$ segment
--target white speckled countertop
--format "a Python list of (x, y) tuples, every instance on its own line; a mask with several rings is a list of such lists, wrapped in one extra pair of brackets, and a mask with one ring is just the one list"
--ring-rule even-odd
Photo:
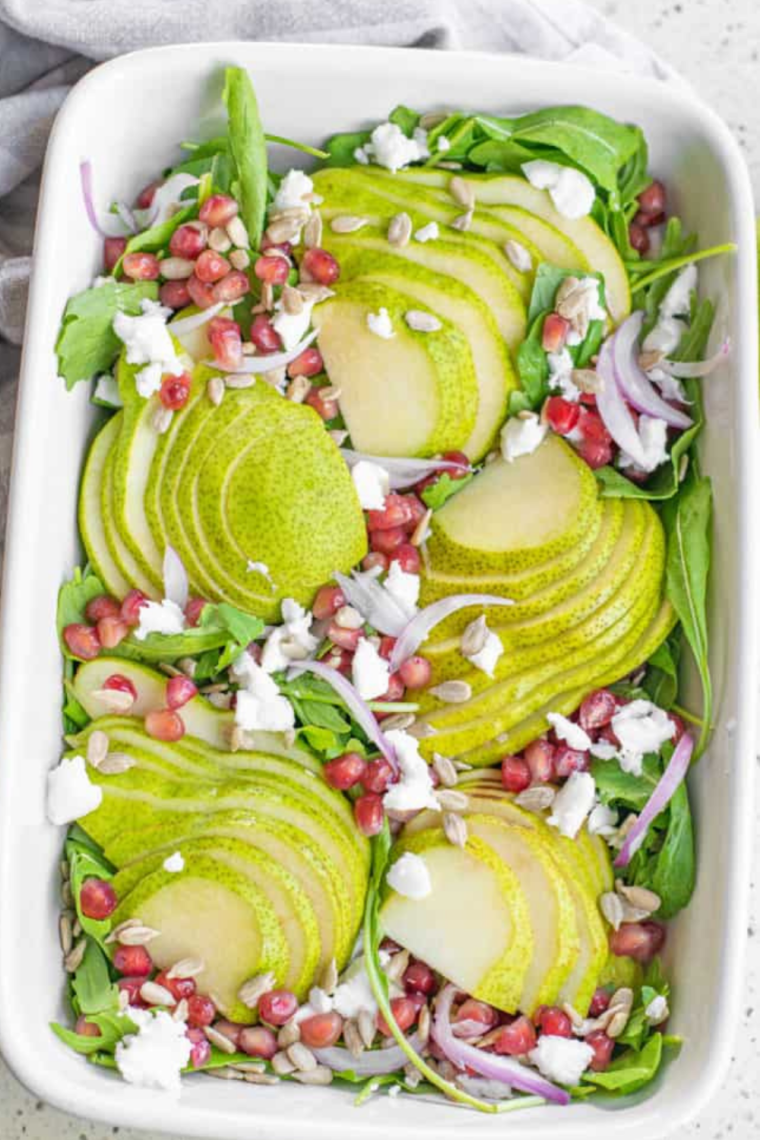
[[(760, 0), (589, 0), (593, 6), (647, 42), (691, 82), (701, 97), (725, 119), (746, 152), (757, 197), (760, 201), (760, 77)], [(760, 1135), (760, 850), (754, 860), (744, 1009), (737, 1031), (732, 1067), (721, 1093), (697, 1121), (673, 1136), (675, 1140), (699, 1137), (703, 1140), (749, 1140)], [(122, 1140), (160, 1140), (157, 1135), (94, 1124), (60, 1113), (35, 1100), (14, 1079), (0, 1059), (0, 1140), (102, 1140), (117, 1135)], [(756, 805), (757, 833), (760, 837), (760, 805)]]

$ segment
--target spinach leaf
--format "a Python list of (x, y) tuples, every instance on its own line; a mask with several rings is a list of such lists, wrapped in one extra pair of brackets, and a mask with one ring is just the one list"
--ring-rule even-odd
[(70, 624), (85, 622), (85, 609), (90, 600), (105, 593), (105, 586), (88, 565), (83, 568), (79, 567), (75, 568), (71, 579), (61, 586), (58, 593), (56, 622), (62, 652), (68, 660), (78, 660), (71, 652), (63, 638), (63, 629)]
[(658, 647), (647, 663), (647, 670), (642, 685), (647, 697), (661, 708), (668, 710), (672, 708), (677, 699), (678, 691), (678, 671), (681, 653), (681, 631), (676, 631)]
[(338, 734), (350, 731), (351, 725), (349, 720), (341, 714), (335, 706), (319, 702), (306, 700), (299, 702), (300, 718), (304, 724), (312, 725)]
[(592, 761), (591, 769), (600, 799), (604, 804), (621, 807), (637, 812), (641, 811), (650, 797), (662, 774), (662, 765), (658, 756), (650, 754), (644, 757), (642, 775), (638, 776), (625, 772), (615, 760), (606, 761), (596, 760)]
[(370, 139), (370, 131), (365, 131), (337, 134), (329, 138), (325, 144), (325, 149), (328, 155), (325, 165), (333, 167), (345, 167), (357, 164), (353, 153)]
[(549, 367), (546, 353), (542, 346), (542, 334), (544, 321), (549, 311), (545, 311), (538, 314), (530, 326), (528, 334), (519, 347), (517, 354), (517, 366), (522, 388), (530, 408), (537, 408), (544, 400), (548, 394)]
[(659, 851), (646, 870), (647, 885), (661, 897), (662, 904), (657, 913), (658, 918), (669, 919), (688, 904), (694, 891), (696, 872), (695, 845), (687, 785), (683, 782), (672, 797), (668, 808), (669, 818), (667, 831)]
[(474, 475), (469, 474), (457, 479), (452, 478), (449, 472), (444, 471), (436, 482), (423, 489), (421, 496), (426, 506), (434, 511), (440, 509), (448, 499), (455, 495), (465, 487), (473, 479)]
[(95, 1014), (117, 1008), (118, 994), (117, 987), (112, 983), (108, 958), (96, 941), (88, 939), (83, 961), (73, 976), (72, 987), (77, 1010), (83, 1014)]
[(648, 173), (648, 147), (644, 133), (639, 132), (639, 144), (635, 152), (621, 168), (618, 177), (618, 190), (620, 202), (620, 214), (628, 206), (635, 202), (638, 197), (650, 184), (652, 180)]
[(137, 1031), (137, 1027), (126, 1014), (106, 1011), (88, 1015), (88, 1021), (98, 1026), (101, 1032), (99, 1037), (82, 1036), (56, 1023), (51, 1024), (51, 1029), (60, 1040), (78, 1053), (87, 1056), (100, 1052), (113, 1054), (117, 1045), (124, 1037)]
[(263, 230), (267, 197), (267, 159), (265, 139), (253, 86), (245, 69), (232, 67), (226, 69), (223, 98), (227, 107), (229, 140), (230, 149), (236, 165), (242, 219), (247, 228), (252, 249), (258, 248)]
[(67, 389), (71, 390), (78, 381), (90, 380), (97, 374), (110, 371), (123, 345), (112, 328), (115, 313), (122, 312), (132, 316), (140, 315), (143, 300), (157, 300), (159, 286), (153, 281), (130, 283), (114, 281), (82, 291), (68, 300), (64, 313), (61, 330), (56, 345), (59, 375), (64, 379)]
[(398, 104), (389, 115), (388, 121), (398, 126), (407, 137), (411, 137), (414, 131), (419, 124), (420, 118), (420, 114), (402, 104)]
[(629, 1049), (614, 1060), (605, 1071), (597, 1073), (589, 1071), (583, 1075), (583, 1080), (607, 1091), (623, 1095), (631, 1094), (651, 1082), (658, 1071), (662, 1060), (663, 1050), (663, 1039), (661, 1033), (654, 1033), (641, 1050)]
[(108, 881), (113, 877), (113, 871), (110, 863), (101, 855), (95, 852), (89, 847), (69, 838), (65, 844), (66, 856), (70, 866), (70, 880), (77, 916), (84, 931), (105, 950), (105, 938), (110, 932), (112, 924), (109, 919), (101, 921), (90, 918), (82, 911), (80, 900), (82, 886), (87, 878), (96, 878)]
[(129, 253), (146, 251), (157, 252), (166, 249), (173, 234), (182, 224), (196, 217), (198, 213), (198, 205), (197, 201), (182, 207), (168, 218), (154, 226), (131, 237), (127, 243), (124, 253), (112, 270), (112, 274), (115, 278), (121, 271), (124, 256)]
[(206, 605), (201, 613), (200, 627), (206, 629), (219, 628), (227, 632), (235, 643), (244, 648), (262, 635), (264, 628), (264, 622), (260, 618), (240, 610), (228, 603)]

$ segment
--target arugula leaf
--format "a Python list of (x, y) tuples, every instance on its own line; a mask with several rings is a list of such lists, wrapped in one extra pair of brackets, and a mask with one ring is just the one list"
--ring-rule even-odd
[(77, 1009), (81, 1014), (96, 1014), (116, 1008), (118, 1000), (118, 988), (112, 983), (108, 959), (98, 943), (88, 938), (87, 945), (82, 963), (73, 976), (72, 987)]
[(421, 496), (426, 506), (434, 511), (438, 510), (452, 497), (461, 491), (475, 476), (471, 473), (456, 479), (452, 478), (449, 472), (444, 471), (436, 482), (423, 489)]
[(85, 609), (89, 601), (106, 592), (103, 583), (87, 564), (84, 568), (76, 567), (70, 580), (62, 584), (58, 592), (56, 622), (62, 653), (70, 660), (80, 660), (72, 654), (62, 636), (64, 628), (68, 625), (85, 621)]
[(205, 606), (202, 611), (200, 621), (200, 627), (206, 628), (217, 626), (228, 633), (237, 644), (244, 648), (253, 641), (260, 637), (264, 630), (264, 623), (262, 619), (238, 609), (227, 602)]
[(605, 1071), (596, 1073), (589, 1071), (584, 1074), (582, 1079), (602, 1089), (622, 1095), (630, 1094), (640, 1089), (652, 1081), (660, 1067), (663, 1053), (663, 1039), (661, 1033), (654, 1033), (641, 1050), (629, 1049), (614, 1060)]
[(237, 609), (227, 603), (205, 605), (198, 625), (176, 634), (152, 633), (140, 641), (132, 634), (111, 651), (113, 655), (133, 660), (172, 662), (182, 657), (198, 657), (214, 652), (213, 658), (207, 658), (204, 665), (212, 667), (212, 676), (226, 668), (238, 654), (263, 633), (264, 623), (261, 619)]
[(86, 878), (96, 878), (108, 881), (113, 877), (113, 870), (110, 863), (102, 855), (95, 852), (88, 846), (82, 845), (69, 837), (65, 845), (66, 857), (70, 866), (70, 880), (77, 916), (84, 931), (105, 949), (105, 937), (109, 934), (112, 925), (110, 920), (99, 921), (88, 917), (82, 910), (80, 902), (81, 890)]
[[(671, 918), (688, 904), (693, 894), (696, 878), (696, 863), (693, 827), (687, 785), (683, 782), (672, 797), (668, 810), (669, 821), (667, 831), (659, 851), (653, 861), (642, 869), (641, 875), (646, 877), (646, 884), (660, 896), (662, 903), (657, 913), (658, 918), (665, 919)], [(639, 882), (638, 876), (634, 875), (634, 882)]]
[(61, 329), (56, 345), (59, 375), (64, 379), (67, 390), (71, 390), (77, 382), (91, 380), (97, 374), (110, 371), (122, 347), (122, 343), (113, 331), (112, 324), (117, 311), (133, 316), (140, 315), (143, 300), (156, 300), (158, 296), (158, 285), (154, 280), (131, 283), (115, 282), (82, 291), (69, 299), (64, 312)]
[(56, 1023), (52, 1023), (50, 1027), (57, 1037), (76, 1052), (88, 1056), (101, 1052), (113, 1054), (117, 1045), (124, 1037), (137, 1031), (137, 1027), (126, 1014), (117, 1012), (97, 1012), (87, 1016), (88, 1021), (98, 1026), (101, 1032), (99, 1037), (82, 1036)]
[(355, 150), (363, 146), (370, 138), (370, 130), (337, 134), (329, 138), (325, 144), (325, 149), (328, 155), (325, 165), (331, 167), (345, 167), (355, 165), (356, 161), (354, 154)]
[(636, 776), (623, 770), (615, 760), (608, 761), (596, 760), (592, 762), (591, 769), (600, 799), (604, 804), (622, 807), (638, 812), (645, 806), (659, 780), (662, 773), (662, 766), (659, 757), (652, 754), (644, 756), (642, 775)]
[(255, 249), (259, 247), (265, 219), (267, 195), (267, 159), (265, 139), (253, 86), (246, 70), (242, 68), (228, 67), (225, 73), (225, 85), (223, 97), (228, 113), (229, 146), (236, 165), (242, 219), (248, 231), (251, 247)]
[(335, 706), (313, 701), (300, 701), (299, 705), (300, 709), (300, 718), (303, 723), (327, 730), (337, 734), (349, 732), (351, 727), (350, 721), (340, 713)]
[(534, 409), (542, 403), (548, 394), (549, 367), (546, 353), (542, 346), (542, 336), (544, 320), (548, 314), (548, 310), (538, 314), (530, 326), (528, 334), (519, 347), (517, 354), (517, 366), (523, 391), (528, 403), (529, 408)]
[(420, 113), (413, 110), (400, 103), (393, 110), (388, 117), (388, 121), (398, 126), (407, 137), (411, 137), (414, 131), (419, 124), (420, 118)]

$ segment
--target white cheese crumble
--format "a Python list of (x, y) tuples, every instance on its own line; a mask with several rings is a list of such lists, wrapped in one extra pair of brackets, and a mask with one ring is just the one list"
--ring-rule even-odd
[(397, 560), (391, 563), (383, 585), (385, 589), (399, 604), (410, 618), (416, 614), (420, 591), (420, 575), (405, 571)]
[(115, 333), (125, 346), (127, 363), (146, 365), (135, 376), (135, 385), (140, 396), (147, 398), (159, 390), (163, 374), (178, 376), (184, 372), (184, 367), (177, 354), (166, 324), (168, 317), (173, 315), (173, 311), (154, 301), (146, 299), (141, 303), (142, 315), (132, 316), (119, 312), (115, 315), (112, 326)]
[(272, 212), (279, 212), (287, 209), (308, 208), (310, 204), (308, 198), (313, 192), (313, 180), (300, 169), (291, 169), (281, 180), (271, 207)]
[(390, 489), (390, 478), (388, 472), (381, 466), (368, 460), (361, 460), (353, 466), (351, 473), (353, 482), (358, 495), (361, 507), (365, 510), (383, 510), (385, 499)]
[(437, 222), (431, 221), (413, 233), (414, 239), (421, 243), (425, 243), (430, 240), (436, 240), (439, 236), (439, 227)]
[(574, 1086), (578, 1084), (582, 1075), (588, 1068), (594, 1056), (594, 1050), (583, 1041), (551, 1035), (543, 1034), (539, 1039), (537, 1046), (528, 1054), (529, 1059), (547, 1079), (566, 1086)]
[(440, 805), (433, 793), (433, 786), (428, 765), (419, 753), (419, 742), (405, 731), (395, 729), (386, 731), (386, 738), (394, 749), (399, 767), (399, 778), (397, 783), (391, 784), (383, 799), (386, 810), (406, 811), (419, 810), (425, 808), (440, 811)]
[(57, 826), (68, 824), (97, 809), (102, 802), (103, 792), (100, 787), (92, 784), (89, 779), (84, 758), (80, 754), (61, 760), (57, 767), (50, 771), (47, 778), (47, 816), (51, 823)]
[(581, 392), (571, 376), (575, 366), (572, 358), (567, 348), (563, 347), (558, 353), (547, 353), (547, 361), (549, 369), (548, 383), (551, 390), (560, 392), (567, 401), (575, 403), (579, 401)]
[(598, 759), (606, 761), (616, 758), (617, 750), (615, 745), (606, 741), (601, 740), (596, 742), (592, 742), (589, 749), (592, 756)]
[(590, 773), (574, 771), (557, 793), (552, 806), (552, 813), (547, 822), (558, 829), (561, 834), (569, 838), (575, 838), (578, 832), (595, 805), (596, 799), (596, 790), (594, 780)]
[(137, 1033), (127, 1035), (116, 1045), (115, 1058), (118, 1069), (127, 1083), (144, 1088), (157, 1089), (179, 1097), (181, 1089), (181, 1072), (189, 1063), (192, 1045), (186, 1034), (187, 1025), (184, 1021), (176, 1021), (165, 1009), (155, 1012), (129, 1007), (126, 1012), (128, 1017), (137, 1027)]
[(389, 662), (381, 656), (370, 640), (363, 638), (358, 644), (352, 660), (352, 681), (360, 697), (364, 700), (373, 700), (387, 692), (390, 682), (390, 673)]
[(111, 373), (105, 373), (97, 377), (94, 393), (94, 399), (102, 402), (112, 407), (123, 407), (123, 402), (116, 379)]
[(563, 216), (574, 219), (588, 215), (592, 208), (595, 200), (595, 190), (592, 182), (585, 174), (574, 168), (543, 160), (533, 160), (522, 165), (522, 170), (529, 182), (537, 188), (548, 190), (555, 207)]
[(392, 339), (396, 336), (388, 310), (384, 307), (381, 307), (377, 313), (368, 313), (366, 319), (367, 326), (370, 332), (382, 339)]
[(511, 417), (502, 427), (500, 436), (501, 452), (505, 461), (510, 463), (521, 456), (533, 453), (543, 441), (548, 431), (548, 426), (540, 421), (539, 416), (533, 412), (524, 416)]
[(387, 884), (399, 894), (416, 901), (420, 900), (429, 896), (432, 890), (432, 884), (428, 867), (423, 857), (411, 852), (405, 852), (391, 867), (387, 875)]
[(660, 1024), (666, 1020), (669, 1016), (670, 1012), (667, 1000), (663, 995), (657, 995), (645, 1008), (645, 1015), (650, 1025), (655, 1026)]
[(615, 834), (618, 826), (618, 813), (608, 806), (601, 803), (596, 803), (588, 818), (587, 829), (590, 835), (598, 835), (607, 838)]
[(676, 731), (675, 723), (670, 719), (666, 712), (648, 700), (639, 699), (630, 702), (619, 709), (612, 718), (611, 727), (621, 746), (617, 754), (620, 766), (625, 772), (638, 776), (642, 773), (644, 756), (649, 753), (659, 753), (664, 743), (671, 739)]
[(486, 623), (485, 627), (486, 637), (484, 644), (478, 651), (469, 654), (463, 653), (464, 657), (472, 664), (488, 676), (493, 678), (496, 665), (503, 654), (504, 650), (501, 640), (495, 632), (489, 629)]
[(659, 317), (671, 317), (688, 316), (690, 312), (691, 293), (696, 291), (698, 283), (698, 269), (694, 263), (681, 270), (662, 300), (659, 310)]
[(303, 340), (309, 328), (311, 321), (311, 316), (314, 300), (304, 299), (303, 308), (297, 313), (288, 313), (283, 307), (282, 299), (275, 303), (275, 314), (272, 320), (272, 325), (279, 336), (286, 351), (293, 349)]
[[(353, 155), (360, 163), (372, 158), (377, 164), (395, 172), (411, 163), (430, 157), (427, 142), (427, 132), (421, 128), (416, 128), (411, 138), (407, 137), (397, 124), (386, 122), (378, 125), (372, 132), (370, 140), (361, 148), (357, 148)], [(363, 159), (358, 156), (361, 152)]]
[(242, 729), (248, 731), (264, 730), (275, 731), (286, 731), (294, 727), (295, 721), (294, 710), (285, 696), (281, 695), (276, 684), (263, 668), (257, 664), (248, 652), (243, 652), (233, 663), (231, 670), (233, 677), (241, 686), (237, 694), (235, 713), (235, 722)]
[(451, 148), (451, 144), (449, 139), (444, 135), (439, 135), (437, 139), (436, 145), (439, 152), (447, 152)]
[(619, 468), (624, 469), (635, 465), (650, 473), (668, 460), (668, 425), (665, 420), (640, 414), (638, 424), (638, 432), (642, 447), (644, 460), (643, 464), (635, 462), (627, 453), (621, 451), (618, 462)]
[(269, 674), (286, 669), (293, 661), (306, 659), (317, 649), (318, 639), (310, 632), (313, 620), (313, 614), (305, 609), (292, 598), (285, 598), (281, 604), (282, 625), (278, 626), (269, 635), (262, 650), (261, 667)]
[(547, 718), (559, 739), (565, 742), (571, 749), (579, 751), (589, 751), (592, 741), (581, 725), (558, 713), (548, 713)]
[(180, 851), (176, 851), (163, 862), (163, 869), (170, 873), (179, 873), (183, 871), (185, 867), (185, 861)]
[(377, 1013), (377, 1004), (372, 991), (366, 969), (365, 959), (363, 955), (354, 960), (345, 972), (332, 997), (333, 1008), (344, 1018), (356, 1018), (363, 1009), (374, 1015)]
[(533, 267), (532, 258), (526, 247), (516, 240), (510, 239), (505, 243), (504, 250), (509, 260), (516, 270), (522, 273), (527, 273), (531, 271)]
[(185, 628), (185, 617), (181, 608), (174, 602), (169, 599), (164, 599), (160, 602), (148, 601), (139, 609), (139, 623), (134, 632), (135, 639), (143, 641), (150, 633), (156, 633), (171, 635), (182, 633)]

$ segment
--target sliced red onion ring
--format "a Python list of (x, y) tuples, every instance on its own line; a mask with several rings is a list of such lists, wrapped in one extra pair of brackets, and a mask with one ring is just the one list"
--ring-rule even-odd
[[(168, 326), (169, 331), (174, 335), (181, 336), (192, 331), (208, 322), (225, 308), (225, 302), (220, 302), (189, 316), (172, 321)], [(215, 363), (214, 367), (219, 367)]]
[(381, 633), (397, 638), (403, 631), (410, 619), (409, 614), (393, 596), (377, 580), (376, 575), (372, 572), (358, 572), (354, 571), (351, 578), (337, 571), (334, 576), (348, 602), (363, 616), (366, 621)]
[(451, 1027), (453, 1035), (458, 1038), (468, 1039), (482, 1036), (486, 1028), (483, 1023), (472, 1019), (465, 1019), (453, 1022)]
[(188, 576), (182, 561), (173, 546), (167, 545), (164, 553), (163, 566), (164, 596), (184, 610), (188, 600), (189, 590)]
[(418, 647), (435, 627), (447, 617), (463, 608), (474, 606), (510, 606), (514, 604), (513, 600), (486, 594), (462, 594), (453, 595), (435, 602), (421, 610), (405, 627), (395, 644), (390, 661), (391, 672), (395, 672), (406, 659), (414, 654)]
[(335, 669), (318, 661), (308, 660), (293, 665), (288, 672), (288, 679), (293, 679), (305, 672), (310, 672), (324, 680), (343, 701), (353, 718), (392, 766), (394, 772), (398, 772), (398, 764), (394, 748), (382, 732), (376, 719), (368, 705), (359, 695), (354, 686)]
[(103, 238), (112, 237), (127, 237), (130, 233), (130, 228), (126, 227), (123, 220), (118, 215), (107, 215), (103, 222), (99, 221), (94, 203), (92, 180), (92, 168), (89, 161), (83, 161), (80, 165), (80, 179), (85, 208), (88, 219), (94, 230)]
[(648, 470), (648, 460), (633, 418), (619, 386), (613, 358), (614, 336), (608, 338), (601, 347), (596, 370), (601, 381), (596, 394), (597, 408), (604, 424), (615, 442), (630, 457), (634, 464), (644, 470)]
[(692, 423), (691, 417), (675, 409), (663, 399), (638, 363), (638, 341), (644, 318), (643, 311), (637, 311), (621, 324), (611, 339), (613, 366), (616, 382), (624, 397), (637, 411), (666, 421), (670, 426), (680, 429), (688, 428)]
[[(352, 1071), (359, 1075), (368, 1077), (386, 1075), (402, 1070), (408, 1062), (407, 1056), (397, 1044), (385, 1049), (374, 1049), (363, 1053), (358, 1058), (354, 1056), (346, 1048), (335, 1046), (312, 1050), (320, 1063), (326, 1065), (335, 1073)], [(408, 1040), (414, 1050), (418, 1051), (420, 1044), (418, 1034)]]
[(456, 989), (449, 983), (438, 997), (436, 1014), (432, 1028), (433, 1038), (451, 1063), (461, 1070), (468, 1068), (489, 1079), (501, 1082), (520, 1091), (536, 1095), (557, 1104), (566, 1105), (570, 1103), (570, 1095), (518, 1061), (504, 1056), (496, 1056), (456, 1038), (450, 1020), (450, 1012)]
[(342, 447), (341, 452), (347, 464), (351, 468), (360, 461), (368, 461), (384, 468), (389, 476), (391, 491), (408, 487), (440, 471), (472, 471), (471, 466), (442, 459), (422, 459), (376, 456), (363, 453)]
[(685, 379), (703, 377), (710, 374), (729, 355), (731, 348), (730, 339), (726, 337), (717, 352), (705, 361), (696, 361), (686, 362), (667, 360), (662, 360), (657, 366), (672, 376)]
[(131, 209), (123, 201), (118, 201), (113, 204), (117, 215), (132, 234), (136, 234), (140, 229), (135, 216)]
[(651, 823), (665, 808), (686, 776), (694, 747), (694, 742), (688, 733), (684, 733), (674, 750), (670, 762), (638, 818), (626, 836), (625, 841), (614, 862), (614, 868), (626, 867), (641, 846)]
[(312, 330), (298, 345), (288, 351), (258, 356), (247, 356), (242, 358), (240, 365), (236, 366), (224, 366), (213, 360), (204, 363), (221, 371), (232, 373), (242, 373), (261, 374), (286, 366), (294, 360), (314, 341), (318, 334), (317, 330)]

